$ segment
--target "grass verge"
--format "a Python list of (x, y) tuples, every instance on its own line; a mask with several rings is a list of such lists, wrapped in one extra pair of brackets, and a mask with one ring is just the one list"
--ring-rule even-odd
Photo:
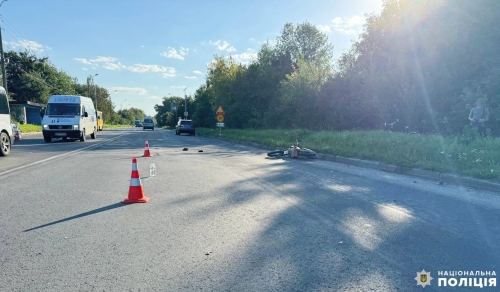
[[(38, 132), (42, 132), (42, 128), (40, 125), (26, 124), (18, 124), (21, 130), (21, 133), (27, 133)], [(114, 125), (104, 124), (103, 128), (105, 129), (120, 128), (129, 128), (133, 126), (129, 125)]]
[(41, 132), (42, 132), (42, 128), (41, 125), (25, 124), (18, 124), (19, 127), (21, 131), (21, 133)]
[(104, 124), (103, 127), (103, 129), (107, 129), (122, 128), (130, 128), (134, 126), (130, 125), (116, 125), (108, 124)]
[[(325, 153), (355, 158), (373, 160), (410, 168), (416, 168), (451, 173), (461, 174), (484, 179), (493, 179), (498, 180), (500, 176), (500, 138), (480, 138), (470, 133), (466, 135), (457, 137), (445, 137), (438, 135), (412, 135), (382, 131), (343, 131), (339, 132), (325, 131), (293, 130), (244, 130), (222, 129), (222, 137), (239, 140), (259, 143), (277, 147), (288, 147), (294, 143), (295, 139), (299, 139), (301, 147), (306, 147), (321, 153)], [(219, 131), (215, 129), (197, 128), (197, 135), (212, 136), (218, 136)]]

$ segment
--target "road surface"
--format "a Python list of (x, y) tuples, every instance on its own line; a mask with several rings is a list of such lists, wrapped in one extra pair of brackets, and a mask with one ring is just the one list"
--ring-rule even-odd
[[(267, 159), (263, 150), (204, 137), (178, 136), (167, 130), (146, 131), (130, 129), (100, 132), (97, 140), (45, 144), (37, 134), (15, 144), (9, 157), (0, 159), (0, 291), (423, 291), (449, 291), (450, 287), (438, 287), (438, 271), (500, 271), (500, 194), (467, 189), (379, 171), (316, 160)], [(128, 195), (132, 157), (137, 157), (144, 191), (152, 199), (146, 204), (124, 205), (120, 203)], [(414, 278), (423, 269), (432, 273), (431, 285), (421, 288)], [(142, 158), (145, 138), (149, 138), (152, 158)], [(149, 178), (149, 164), (155, 162), (158, 176)]]

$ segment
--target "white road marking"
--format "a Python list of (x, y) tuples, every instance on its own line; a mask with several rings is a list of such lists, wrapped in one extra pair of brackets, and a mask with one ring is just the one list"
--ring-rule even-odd
[(60, 142), (61, 143), (50, 143), (36, 144), (20, 145), (13, 144), (12, 146), (13, 146), (12, 148), (22, 147), (37, 146), (43, 146), (60, 145), (74, 145), (72, 144), (64, 143), (64, 144)]
[(119, 135), (113, 138), (108, 139), (102, 142), (96, 144), (90, 145), (86, 147), (61, 154), (54, 156), (38, 161), (22, 166), (2, 172), (0, 172), (0, 179), (4, 178), (6, 174), (7, 174), (20, 170), (36, 165), (58, 158), (66, 156), (70, 156), (88, 149), (90, 149), (103, 145), (103, 144), (117, 140), (117, 139), (130, 134), (131, 133), (127, 133)]

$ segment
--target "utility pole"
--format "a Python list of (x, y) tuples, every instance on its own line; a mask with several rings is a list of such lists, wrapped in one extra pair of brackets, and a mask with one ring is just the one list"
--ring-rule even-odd
[(91, 97), (91, 91), (90, 82), (91, 78), (90, 74), (87, 78), (88, 95), (88, 97)]
[(7, 79), (5, 65), (5, 58), (3, 48), (3, 44), (1, 30), (2, 30), (0, 26), (0, 46), (1, 62), (2, 72), (3, 86), (6, 92), (8, 92), (7, 83)]
[[(0, 29), (0, 48), (1, 60), (2, 78), (3, 82), (3, 86), (6, 92), (8, 92), (7, 83), (7, 79), (5, 65), (5, 60), (3, 48), (2, 31), (1, 26)], [(2, 0), (4, 1), (0, 2), (0, 8), (2, 4), (8, 0)]]
[(185, 95), (184, 93), (185, 97), (184, 95), (185, 99), (185, 110), (184, 115), (186, 120), (188, 116), (188, 111), (187, 98), (186, 91), (187, 87), (182, 91), (184, 91)]
[(98, 103), (96, 91), (96, 87), (94, 83), (94, 98), (96, 102), (96, 112), (98, 108)]
[(116, 91), (118, 90), (114, 90), (113, 92), (109, 94), (109, 105), (110, 103), (109, 110), (109, 118), (111, 118), (114, 111), (113, 107), (112, 98), (112, 93), (118, 92)]
[(98, 76), (98, 74), (94, 74), (96, 75), (92, 76), (92, 81), (94, 92), (94, 98), (96, 103), (95, 108), (96, 106), (96, 110), (97, 112), (98, 102), (96, 92), (96, 87), (94, 81), (94, 76)]
[(87, 77), (87, 81), (88, 87), (89, 97), (93, 96), (92, 95), (92, 89), (93, 87), (93, 92), (95, 103), (95, 108), (97, 112), (97, 102), (96, 87), (94, 81), (94, 76), (98, 76), (98, 74), (93, 74), (95, 75), (90, 75)]

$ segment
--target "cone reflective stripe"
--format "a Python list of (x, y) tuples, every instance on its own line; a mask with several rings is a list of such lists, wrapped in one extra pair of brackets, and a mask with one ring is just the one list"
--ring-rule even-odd
[(139, 178), (139, 174), (137, 166), (137, 162), (133, 162), (132, 165), (132, 169), (131, 178)]
[(137, 159), (133, 157), (132, 162), (132, 167), (131, 180), (129, 189), (128, 198), (123, 201), (123, 203), (145, 203), (150, 199), (144, 195), (144, 192), (140, 178), (139, 172), (137, 166)]
[(131, 181), (130, 186), (136, 187), (138, 186), (142, 186), (142, 184), (140, 178), (132, 178)]
[(152, 156), (149, 149), (149, 143), (147, 138), (145, 141), (145, 147), (143, 157), (152, 157)]

